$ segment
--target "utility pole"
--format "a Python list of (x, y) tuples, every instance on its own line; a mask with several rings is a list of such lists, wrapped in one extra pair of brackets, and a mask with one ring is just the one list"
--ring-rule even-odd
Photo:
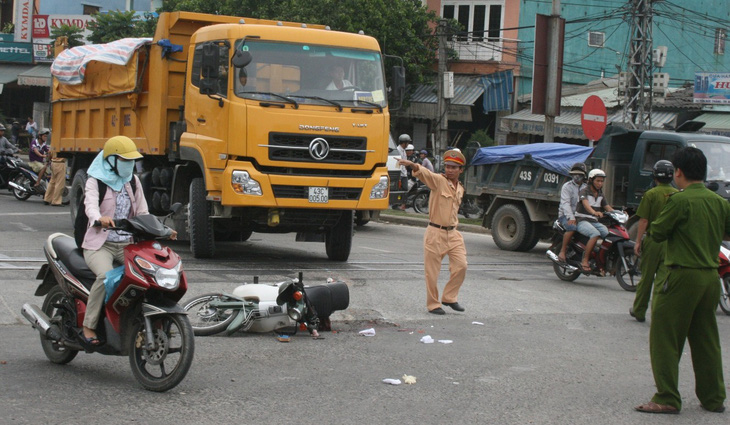
[(631, 49), (629, 57), (628, 70), (626, 77), (626, 91), (624, 106), (624, 122), (634, 129), (651, 129), (653, 72), (652, 49), (653, 38), (652, 33), (653, 9), (652, 4), (654, 0), (631, 0), (632, 10), (630, 34), (631, 38)]
[(447, 71), (447, 48), (446, 44), (447, 30), (447, 21), (442, 19), (438, 24), (438, 40), (439, 44), (438, 53), (437, 111), (437, 137), (434, 155), (438, 162), (448, 143), (448, 115), (449, 99), (444, 99), (444, 94), (445, 90), (444, 85), (444, 76)]
[(552, 0), (552, 11), (549, 23), (548, 58), (546, 94), (544, 142), (549, 143), (554, 142), (554, 132), (555, 118), (559, 111), (557, 109), (555, 104), (559, 102), (560, 94), (558, 91), (558, 79), (559, 75), (558, 68), (560, 45), (559, 29), (560, 5), (560, 0)]

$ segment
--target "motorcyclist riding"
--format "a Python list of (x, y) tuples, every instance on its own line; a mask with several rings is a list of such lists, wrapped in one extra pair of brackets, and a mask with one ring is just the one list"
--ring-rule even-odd
[(558, 218), (560, 223), (565, 229), (562, 246), (558, 257), (561, 262), (566, 262), (566, 250), (577, 228), (577, 220), (575, 214), (579, 199), (580, 189), (586, 177), (586, 167), (584, 163), (579, 162), (572, 165), (570, 172), (571, 179), (562, 186)]
[(5, 131), (6, 129), (4, 125), (0, 124), (0, 155), (12, 155), (20, 150), (8, 140), (5, 136)]
[(594, 169), (589, 172), (587, 185), (580, 189), (579, 202), (576, 208), (575, 215), (578, 221), (577, 231), (589, 238), (581, 263), (582, 271), (587, 272), (591, 271), (589, 263), (590, 255), (599, 237), (604, 238), (608, 235), (608, 230), (606, 226), (598, 222), (599, 218), (603, 217), (603, 211), (613, 211), (613, 208), (609, 205), (604, 196), (602, 190), (606, 175), (604, 171), (600, 169)]

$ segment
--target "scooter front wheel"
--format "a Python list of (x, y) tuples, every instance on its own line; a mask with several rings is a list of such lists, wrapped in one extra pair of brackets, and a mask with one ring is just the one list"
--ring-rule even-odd
[(187, 313), (195, 336), (207, 336), (216, 334), (225, 330), (236, 317), (238, 310), (230, 309), (220, 309), (209, 304), (213, 301), (222, 301), (226, 296), (220, 293), (209, 293), (200, 296), (192, 300), (185, 305), (184, 309)]
[(152, 328), (153, 341), (148, 341), (144, 318), (141, 314), (133, 320), (131, 331), (128, 336), (130, 366), (137, 381), (147, 390), (159, 392), (163, 392), (175, 387), (184, 379), (191, 365), (194, 355), (194, 342), (193, 331), (187, 316), (178, 314), (163, 314), (150, 317)]
[(416, 212), (423, 214), (429, 214), (429, 205), (430, 191), (424, 191), (417, 194), (414, 199), (413, 203), (413, 207)]
[(616, 276), (618, 284), (625, 290), (631, 292), (636, 292), (638, 283), (640, 279), (639, 266), (639, 258), (633, 252), (632, 248), (630, 253), (625, 253), (624, 258), (628, 268), (624, 267), (624, 263), (619, 257), (616, 269)]

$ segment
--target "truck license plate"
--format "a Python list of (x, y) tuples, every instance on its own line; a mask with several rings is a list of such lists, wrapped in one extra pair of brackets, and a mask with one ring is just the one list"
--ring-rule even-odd
[(328, 203), (328, 187), (309, 187), (309, 203)]

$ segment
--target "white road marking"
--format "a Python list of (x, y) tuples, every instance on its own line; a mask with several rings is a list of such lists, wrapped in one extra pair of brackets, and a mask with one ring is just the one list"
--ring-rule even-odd
[(392, 253), (392, 251), (379, 249), (365, 246), (359, 246), (359, 248), (372, 250), (375, 251), (386, 253)]
[(16, 222), (9, 222), (8, 224), (12, 225), (17, 228), (24, 231), (34, 232), (38, 231), (35, 228), (28, 226), (22, 223)]

